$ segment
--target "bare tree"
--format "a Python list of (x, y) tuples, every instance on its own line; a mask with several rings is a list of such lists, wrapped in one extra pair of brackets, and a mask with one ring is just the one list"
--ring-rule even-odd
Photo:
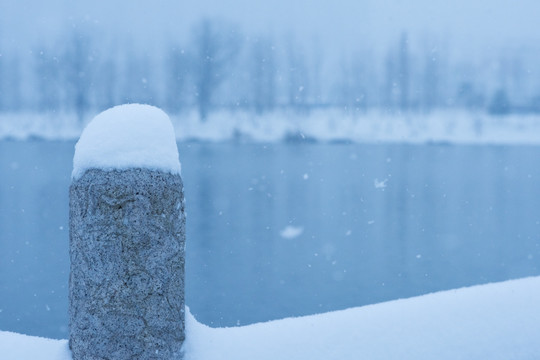
[(439, 59), (437, 51), (429, 51), (425, 56), (424, 72), (423, 77), (423, 106), (426, 111), (430, 111), (439, 105)]
[(338, 87), (339, 91), (338, 91), (340, 99), (338, 99), (338, 104), (348, 111), (355, 110), (366, 111), (368, 106), (368, 90), (370, 86), (370, 81), (368, 61), (368, 56), (364, 53), (358, 53), (343, 61), (341, 67), (341, 76), (340, 83)]
[(410, 72), (409, 47), (407, 35), (406, 33), (403, 33), (400, 38), (398, 60), (398, 72), (400, 103), (400, 109), (404, 111), (408, 110), (410, 102), (409, 94), (410, 80)]
[(290, 106), (299, 110), (302, 109), (306, 109), (308, 105), (309, 85), (309, 79), (305, 56), (299, 45), (291, 39), (289, 39), (287, 50), (287, 61), (288, 67), (287, 71), (288, 79), (288, 102)]
[(256, 113), (260, 114), (266, 111), (270, 111), (274, 108), (276, 99), (276, 74), (275, 53), (272, 41), (267, 38), (259, 38), (251, 45), (251, 55), (250, 76), (252, 91), (252, 102)]
[(68, 90), (68, 106), (74, 110), (80, 122), (82, 121), (90, 106), (90, 90), (92, 82), (92, 64), (94, 60), (91, 47), (91, 41), (89, 36), (77, 31), (73, 33), (64, 57), (63, 64), (64, 73)]
[(240, 42), (238, 33), (231, 25), (205, 19), (196, 25), (193, 33), (195, 69), (196, 101), (200, 117), (204, 121), (207, 117), (213, 106), (213, 97), (219, 87), (230, 74), (229, 72), (240, 48)]
[(95, 90), (96, 106), (101, 110), (106, 109), (118, 104), (118, 80), (119, 80), (117, 63), (113, 57), (108, 57), (101, 60), (97, 68), (99, 69), (95, 77)]
[(6, 68), (4, 72), (5, 76), (4, 85), (5, 90), (3, 94), (5, 108), (10, 111), (19, 111), (25, 109), (25, 104), (22, 87), (23, 70), (22, 67), (22, 57), (16, 53), (11, 55), (11, 57), (7, 59)]
[(187, 106), (187, 95), (186, 90), (188, 83), (188, 78), (191, 66), (190, 56), (183, 48), (174, 46), (169, 52), (167, 59), (166, 67), (168, 71), (166, 75), (166, 103), (169, 110), (173, 112), (178, 112), (185, 106)]
[(393, 51), (389, 51), (386, 57), (384, 64), (384, 82), (382, 88), (382, 103), (385, 109), (389, 111), (393, 111), (396, 106), (396, 96), (398, 92), (398, 85), (395, 56)]
[(34, 52), (35, 56), (36, 65), (35, 69), (37, 78), (36, 83), (39, 95), (38, 94), (37, 106), (40, 111), (52, 111), (60, 109), (61, 97), (61, 86), (59, 74), (60, 74), (60, 69), (59, 58), (54, 55), (54, 50), (42, 48)]
[(5, 90), (5, 58), (2, 54), (2, 48), (0, 48), (0, 111), (3, 111), (5, 108), (5, 103), (4, 99), (5, 95), (4, 96)]

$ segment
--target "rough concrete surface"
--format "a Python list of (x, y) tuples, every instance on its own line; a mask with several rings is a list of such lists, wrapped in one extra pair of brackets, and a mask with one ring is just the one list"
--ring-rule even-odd
[(182, 359), (181, 348), (184, 338), (184, 300), (185, 222), (183, 184), (180, 176), (146, 169), (112, 170), (90, 169), (70, 186), (70, 249), (71, 267), (69, 285), (70, 346), (74, 360), (121, 359)]

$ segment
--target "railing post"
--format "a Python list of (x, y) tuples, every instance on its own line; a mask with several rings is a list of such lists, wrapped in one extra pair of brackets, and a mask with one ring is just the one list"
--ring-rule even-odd
[(71, 265), (69, 283), (70, 348), (74, 359), (182, 359), (181, 349), (184, 339), (184, 303), (185, 221), (183, 186), (173, 128), (166, 114), (151, 106), (134, 104), (112, 108), (97, 116), (86, 128), (76, 146), (72, 182), (70, 189), (70, 253)]

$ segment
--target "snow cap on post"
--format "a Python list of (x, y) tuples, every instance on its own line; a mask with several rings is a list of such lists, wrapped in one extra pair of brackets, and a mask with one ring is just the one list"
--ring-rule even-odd
[(84, 130), (75, 147), (75, 152), (73, 163), (72, 181), (80, 178), (85, 171), (92, 168), (106, 170), (136, 168), (144, 168), (180, 175), (181, 167), (178, 157), (178, 151), (173, 126), (167, 114), (157, 107), (139, 104), (127, 104), (111, 108), (97, 115)]

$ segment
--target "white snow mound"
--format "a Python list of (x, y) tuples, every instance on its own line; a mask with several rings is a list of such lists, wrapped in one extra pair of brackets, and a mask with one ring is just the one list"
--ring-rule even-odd
[[(540, 359), (540, 305), (540, 276), (436, 293), (413, 298), (298, 318), (291, 318), (231, 328), (211, 328), (198, 322), (186, 309), (186, 324), (185, 360), (260, 360), (293, 359), (327, 360), (331, 359), (348, 360), (366, 359), (373, 360), (403, 359), (426, 360), (482, 359), (497, 360), (520, 359)], [(67, 341), (46, 339), (0, 331), (0, 358), (8, 360), (71, 360)]]
[(87, 125), (75, 147), (75, 152), (73, 163), (72, 179), (78, 179), (86, 170), (94, 168), (106, 170), (137, 168), (144, 168), (176, 174), (180, 174), (181, 169), (175, 135), (173, 126), (167, 114), (154, 106), (138, 104), (127, 104), (114, 107), (99, 114)]

